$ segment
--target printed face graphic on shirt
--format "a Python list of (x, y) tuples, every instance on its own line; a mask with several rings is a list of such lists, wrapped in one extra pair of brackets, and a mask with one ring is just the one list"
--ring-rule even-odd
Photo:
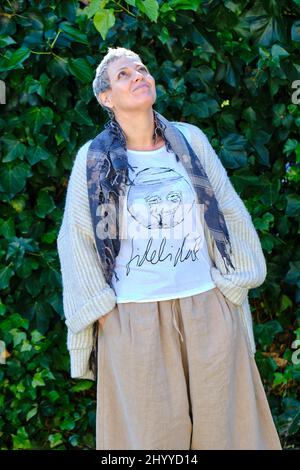
[(183, 176), (172, 169), (161, 167), (154, 167), (152, 168), (147, 168), (137, 173), (128, 192), (127, 203), (127, 207), (128, 211), (134, 219), (144, 227), (149, 229), (162, 228), (170, 228), (182, 223), (185, 217), (192, 209), (195, 199), (193, 191), (190, 184)]

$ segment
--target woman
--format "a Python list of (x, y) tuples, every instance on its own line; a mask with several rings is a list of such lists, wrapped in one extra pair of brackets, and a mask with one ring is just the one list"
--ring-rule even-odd
[[(155, 80), (137, 54), (125, 48), (110, 49), (97, 69), (93, 87), (96, 99), (112, 118), (101, 133), (79, 150), (70, 177), (63, 220), (57, 242), (62, 271), (64, 311), (67, 325), (72, 377), (97, 379), (96, 449), (212, 449), (282, 449), (254, 357), (255, 347), (248, 297), (248, 289), (261, 285), (266, 277), (266, 265), (260, 242), (247, 209), (232, 186), (225, 170), (203, 132), (195, 125), (170, 121), (152, 109), (156, 99)], [(89, 361), (92, 351), (97, 350), (98, 376)], [(99, 326), (98, 336), (93, 335), (95, 325)]]

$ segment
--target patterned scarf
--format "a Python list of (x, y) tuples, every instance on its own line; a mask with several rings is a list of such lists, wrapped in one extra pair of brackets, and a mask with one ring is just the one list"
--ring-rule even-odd
[[(109, 286), (113, 288), (112, 278), (114, 274), (117, 282), (119, 280), (115, 270), (115, 259), (119, 252), (121, 243), (120, 236), (120, 226), (122, 230), (123, 203), (127, 192), (127, 187), (133, 184), (128, 175), (128, 168), (133, 169), (128, 162), (126, 140), (125, 135), (120, 125), (114, 118), (104, 125), (104, 130), (95, 137), (91, 143), (88, 150), (86, 170), (89, 201), (92, 222), (97, 251), (105, 279)], [(182, 132), (157, 111), (153, 110), (154, 120), (156, 127), (164, 140), (168, 151), (173, 151), (177, 161), (181, 161), (195, 189), (199, 204), (204, 204), (204, 218), (218, 249), (222, 256), (227, 272), (229, 272), (228, 265), (235, 269), (231, 261), (229, 253), (232, 254), (232, 250), (228, 231), (223, 214), (219, 206), (210, 182), (200, 161)], [(89, 366), (96, 378), (97, 370), (97, 353), (98, 321), (93, 324), (93, 347), (89, 361)]]

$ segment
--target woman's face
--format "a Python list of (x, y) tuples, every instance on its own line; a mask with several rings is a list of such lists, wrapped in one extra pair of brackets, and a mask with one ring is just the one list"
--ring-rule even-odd
[(115, 114), (131, 111), (139, 110), (151, 107), (156, 100), (156, 94), (155, 81), (153, 77), (149, 72), (146, 66), (141, 62), (132, 58), (123, 57), (109, 64), (108, 69), (108, 75), (110, 79), (111, 89), (105, 91), (100, 94), (101, 101), (113, 110)]

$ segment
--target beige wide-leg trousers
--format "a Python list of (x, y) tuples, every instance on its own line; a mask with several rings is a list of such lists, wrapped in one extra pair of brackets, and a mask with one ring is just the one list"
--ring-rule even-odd
[(282, 449), (258, 369), (247, 339), (247, 333), (235, 305), (226, 298), (216, 286), (208, 291), (184, 298), (162, 301), (117, 304), (107, 316), (103, 326), (99, 328), (96, 430), (96, 450), (193, 450)]

